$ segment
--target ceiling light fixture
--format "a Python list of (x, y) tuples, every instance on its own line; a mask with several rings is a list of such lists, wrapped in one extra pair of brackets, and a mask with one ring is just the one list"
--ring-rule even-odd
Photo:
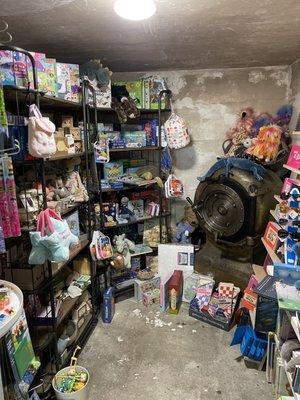
[(114, 4), (114, 11), (121, 17), (129, 20), (138, 21), (150, 18), (155, 14), (156, 10), (156, 6), (153, 0), (116, 0)]

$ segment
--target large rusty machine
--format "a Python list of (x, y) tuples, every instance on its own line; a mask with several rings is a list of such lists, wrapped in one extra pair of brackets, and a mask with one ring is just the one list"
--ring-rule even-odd
[[(244, 161), (239, 165), (240, 161), (233, 163), (228, 168), (228, 160), (222, 164), (219, 160), (200, 181), (195, 194), (194, 202), (188, 199), (196, 213), (199, 224), (206, 234), (206, 246), (200, 250), (197, 258), (201, 260), (212, 259), (219, 264), (221, 268), (225, 265), (222, 259), (231, 260), (231, 264), (235, 262), (246, 263), (253, 263), (253, 254), (258, 253), (261, 243), (261, 239), (270, 216), (270, 209), (274, 208), (276, 202), (274, 198), (275, 194), (280, 192), (282, 184), (281, 180), (273, 171), (267, 170), (252, 162), (243, 165)], [(263, 172), (262, 176), (258, 174), (256, 168)], [(207, 257), (208, 247), (210, 256)]]

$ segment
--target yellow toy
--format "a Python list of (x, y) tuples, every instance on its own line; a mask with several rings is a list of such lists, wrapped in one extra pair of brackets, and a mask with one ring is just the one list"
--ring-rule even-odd
[(271, 125), (269, 126), (265, 126), (261, 127), (256, 138), (255, 137), (253, 145), (246, 151), (246, 153), (255, 157), (259, 160), (267, 162), (274, 161), (278, 155), (279, 147), (281, 142), (281, 138), (282, 132), (280, 127), (276, 125)]

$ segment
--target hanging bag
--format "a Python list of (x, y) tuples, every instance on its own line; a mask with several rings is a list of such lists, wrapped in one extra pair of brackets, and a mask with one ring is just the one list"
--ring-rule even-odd
[(68, 261), (70, 256), (70, 248), (80, 243), (78, 237), (71, 233), (70, 229), (66, 221), (61, 218), (53, 209), (46, 209), (45, 211), (41, 211), (38, 217), (36, 232), (30, 232), (30, 237), (32, 248), (29, 258), (29, 264), (35, 265), (42, 264), (47, 260), (58, 263)]
[(165, 122), (164, 126), (166, 137), (167, 143), (169, 148), (178, 149), (186, 147), (190, 142), (190, 138), (185, 120), (174, 112), (172, 101), (170, 101), (171, 109), (171, 114), (167, 121)]
[(54, 134), (56, 128), (54, 124), (50, 121), (48, 117), (43, 117), (40, 111), (36, 105), (32, 104), (29, 110), (28, 135), (28, 145), (29, 153), (33, 156), (39, 158), (46, 158), (51, 156), (56, 153), (56, 146)]

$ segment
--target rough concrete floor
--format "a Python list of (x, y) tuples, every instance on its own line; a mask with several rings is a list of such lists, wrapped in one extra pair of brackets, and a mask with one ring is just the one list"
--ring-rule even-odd
[(187, 307), (183, 306), (178, 316), (158, 312), (158, 308), (147, 308), (131, 299), (116, 304), (116, 313), (111, 325), (105, 326), (100, 321), (81, 354), (80, 365), (87, 367), (91, 375), (91, 387), (89, 400), (97, 400), (101, 399), (118, 400), (138, 399), (149, 400), (169, 400), (173, 399), (194, 400), (269, 400), (273, 399), (271, 386), (265, 382), (265, 373), (245, 368), (243, 361), (238, 361), (239, 353), (238, 347), (232, 348), (228, 347), (233, 334), (222, 331), (189, 317)]

